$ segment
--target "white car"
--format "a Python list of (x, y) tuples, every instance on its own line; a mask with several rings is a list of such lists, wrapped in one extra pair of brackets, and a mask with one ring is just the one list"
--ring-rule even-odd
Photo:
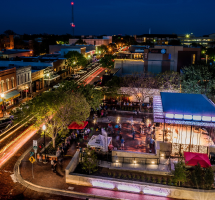
[(80, 78), (80, 75), (76, 74), (73, 74), (69, 77), (76, 79), (76, 78)]
[(53, 88), (57, 89), (58, 88), (61, 86), (63, 87), (63, 85), (59, 83), (58, 84), (53, 86)]
[(77, 72), (75, 73), (78, 74), (83, 74), (87, 72), (88, 71), (80, 70)]
[(102, 90), (103, 87), (99, 86), (95, 86), (97, 87), (94, 87), (94, 89), (98, 90)]

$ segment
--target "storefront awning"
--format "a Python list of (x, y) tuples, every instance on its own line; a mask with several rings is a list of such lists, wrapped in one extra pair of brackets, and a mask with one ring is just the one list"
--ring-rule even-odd
[[(16, 90), (14, 90), (10, 92), (5, 94), (4, 98), (4, 102), (7, 102), (20, 96), (20, 93)], [(2, 99), (0, 99), (0, 106), (2, 103)]]
[(83, 121), (82, 124), (79, 125), (75, 122), (74, 122), (68, 126), (68, 129), (84, 129), (88, 123), (88, 121)]

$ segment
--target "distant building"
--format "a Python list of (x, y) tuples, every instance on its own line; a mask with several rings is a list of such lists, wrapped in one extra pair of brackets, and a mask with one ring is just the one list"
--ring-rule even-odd
[(201, 46), (209, 48), (214, 46), (215, 38), (215, 33), (207, 35), (205, 35), (201, 37), (197, 37), (191, 33), (192, 34), (187, 34), (178, 36), (178, 37), (180, 40), (182, 45), (193, 46), (193, 44), (196, 45), (201, 45)]
[[(87, 37), (82, 37), (81, 39), (89, 45), (107, 45), (111, 43), (112, 43), (112, 36), (104, 36), (101, 38), (95, 38), (94, 36), (94, 38), (91, 36)], [(72, 45), (76, 43), (79, 39), (69, 39), (69, 44)]]
[[(117, 74), (121, 76), (135, 72), (133, 71), (140, 72), (150, 72), (156, 74), (167, 71), (176, 71), (180, 72), (180, 70), (184, 67), (192, 64), (196, 64), (196, 62), (200, 61), (201, 57), (201, 48), (199, 47), (194, 48), (194, 47), (173, 46), (169, 45), (156, 45), (152, 48), (146, 48), (142, 46), (134, 45), (129, 48), (133, 50), (129, 52), (125, 52), (117, 54), (117, 59), (115, 59), (115, 68), (121, 68)], [(137, 50), (142, 52), (135, 52), (136, 48)]]
[(0, 54), (0, 58), (7, 59), (15, 58), (17, 57), (26, 56), (26, 57), (34, 55), (33, 54), (33, 50), (21, 49), (10, 49), (8, 50), (2, 51)]
[(170, 41), (174, 40), (178, 40), (178, 38), (176, 34), (144, 34), (142, 35), (137, 35), (136, 37), (136, 41), (140, 43), (144, 43), (160, 45), (168, 45)]
[(0, 35), (0, 51), (3, 49), (14, 49), (14, 40), (13, 35), (6, 36), (4, 35)]

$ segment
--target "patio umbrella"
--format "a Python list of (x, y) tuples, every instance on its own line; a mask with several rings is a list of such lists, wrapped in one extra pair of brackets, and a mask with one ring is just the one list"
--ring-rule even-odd
[(207, 154), (199, 153), (188, 152), (184, 152), (185, 165), (192, 166), (194, 166), (197, 165), (198, 163), (202, 166), (200, 167), (206, 168), (211, 166), (211, 164)]
[(115, 128), (119, 128), (119, 125), (115, 125)]
[(72, 122), (68, 127), (68, 129), (84, 129), (88, 123), (88, 121), (83, 121), (81, 125), (80, 123), (80, 125), (75, 122)]

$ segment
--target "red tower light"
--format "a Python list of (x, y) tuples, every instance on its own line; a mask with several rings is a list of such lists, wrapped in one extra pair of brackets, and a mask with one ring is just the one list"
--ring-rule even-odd
[(74, 2), (71, 2), (71, 5), (74, 5)]

